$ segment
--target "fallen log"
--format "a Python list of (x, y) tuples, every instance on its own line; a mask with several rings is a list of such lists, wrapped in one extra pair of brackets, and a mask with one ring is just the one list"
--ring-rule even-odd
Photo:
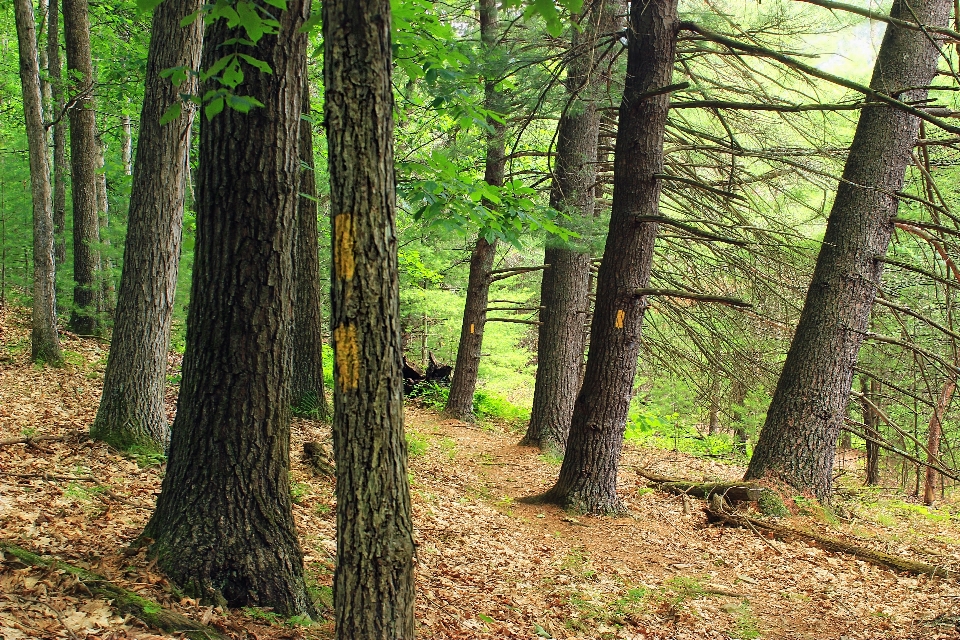
[(2, 439), (0, 439), (0, 447), (16, 444), (26, 444), (29, 446), (39, 442), (62, 442), (75, 439), (79, 441), (84, 439), (89, 435), (85, 432), (81, 431), (72, 431), (66, 434), (54, 436), (55, 435), (35, 436), (24, 436)]
[(149, 626), (167, 632), (180, 632), (185, 637), (197, 640), (221, 640), (226, 637), (214, 628), (194, 621), (180, 614), (164, 608), (158, 603), (116, 585), (97, 574), (55, 559), (48, 559), (6, 542), (0, 540), (0, 550), (16, 558), (22, 563), (36, 567), (57, 569), (73, 575), (93, 594), (113, 601), (113, 607), (122, 613), (133, 615)]
[(779, 494), (765, 486), (755, 483), (741, 481), (731, 482), (694, 482), (674, 479), (654, 474), (641, 470), (637, 470), (638, 475), (648, 480), (656, 488), (680, 495), (685, 495), (707, 500), (716, 495), (732, 503), (737, 502), (757, 502), (762, 512), (768, 515), (784, 516), (790, 514)]
[(955, 577), (957, 573), (944, 567), (931, 565), (922, 562), (867, 548), (824, 535), (741, 515), (729, 514), (708, 508), (704, 510), (710, 522), (767, 532), (779, 539), (798, 539), (810, 541), (826, 551), (852, 555), (864, 561), (887, 568), (916, 575), (922, 574), (943, 577)]

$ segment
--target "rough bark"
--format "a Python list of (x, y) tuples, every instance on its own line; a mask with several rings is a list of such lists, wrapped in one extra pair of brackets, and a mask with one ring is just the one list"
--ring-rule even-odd
[[(844, 420), (857, 354), (869, 324), (870, 313), (881, 277), (882, 259), (888, 247), (905, 172), (918, 131), (918, 118), (877, 102), (863, 108), (827, 226), (815, 270), (791, 347), (745, 477), (752, 480), (770, 475), (802, 491), (809, 491), (825, 502), (832, 493), (832, 471), (837, 441)], [(938, 47), (929, 34), (892, 25), (887, 25), (870, 86), (912, 104), (924, 100), (938, 63)], [(890, 16), (937, 26), (945, 25), (952, 3), (948, 0), (923, 0), (909, 6), (902, 0), (895, 1)]]
[(231, 606), (253, 605), (272, 608), (282, 616), (309, 614), (312, 609), (303, 578), (302, 554), (293, 521), (289, 481), (291, 334), (293, 299), (292, 259), (299, 169), (298, 140), (306, 38), (299, 30), (310, 12), (306, 2), (295, 0), (282, 13), (268, 7), (279, 20), (279, 34), (263, 36), (254, 47), (242, 43), (246, 33), (220, 20), (206, 29), (202, 60), (205, 69), (223, 56), (238, 51), (269, 64), (272, 74), (246, 67), (243, 91), (265, 104), (244, 114), (228, 108), (201, 127), (195, 260), (179, 406), (172, 429), (168, 466), (156, 510), (145, 530), (160, 568), (184, 591)]
[(99, 264), (99, 229), (96, 187), (96, 171), (98, 152), (93, 95), (94, 85), (90, 40), (90, 30), (87, 0), (63, 0), (64, 38), (68, 71), (77, 80), (71, 87), (73, 106), (69, 112), (73, 215), (74, 268), (74, 291), (70, 325), (71, 330), (80, 335), (94, 335), (99, 329), (97, 314), (99, 289), (96, 281)]
[(654, 176), (662, 172), (664, 130), (669, 104), (669, 94), (644, 97), (644, 93), (670, 85), (676, 52), (677, 0), (652, 0), (647, 4), (633, 3), (631, 7), (626, 82), (620, 107), (614, 170), (614, 195), (609, 232), (597, 278), (597, 296), (585, 378), (575, 405), (566, 453), (556, 485), (543, 498), (573, 510), (592, 513), (619, 513), (623, 508), (615, 488), (625, 425), (634, 382), (646, 299), (637, 292), (649, 284), (657, 224), (632, 220), (636, 214), (657, 215), (661, 181)]
[(337, 559), (334, 584), (336, 638), (346, 640), (400, 640), (414, 637), (413, 533), (403, 420), (395, 191), (394, 174), (391, 68), (390, 5), (389, 0), (329, 0), (323, 3), (325, 113), (330, 181), (332, 237), (332, 296), (331, 321), (335, 362), (333, 438), (337, 473)]
[(14, 5), (19, 54), (19, 69), (23, 94), (23, 105), (28, 143), (33, 213), (33, 241), (34, 277), (32, 319), (32, 360), (59, 363), (62, 358), (57, 327), (55, 291), (55, 276), (52, 205), (50, 180), (45, 131), (42, 119), (42, 102), (35, 21), (32, 2), (28, 0), (16, 0)]
[[(545, 249), (544, 263), (551, 266), (543, 272), (541, 287), (541, 306), (537, 356), (538, 363), (531, 417), (527, 432), (521, 443), (560, 453), (565, 449), (576, 397), (580, 387), (585, 341), (584, 325), (589, 293), (591, 256), (588, 249), (550, 240)], [(584, 7), (578, 29), (572, 29), (571, 52), (574, 56), (569, 63), (566, 81), (567, 104), (558, 124), (556, 166), (552, 177), (550, 204), (555, 209), (576, 218), (586, 219), (594, 216), (600, 116), (597, 110), (597, 92), (603, 80), (604, 64), (608, 61), (597, 49), (598, 37), (612, 29), (615, 19), (614, 0), (595, 0)]]
[[(474, 421), (473, 400), (477, 383), (491, 274), (497, 243), (496, 239), (488, 241), (481, 230), (471, 255), (468, 285), (461, 331), (453, 377), (445, 410), (448, 414), (464, 421)], [(497, 0), (479, 0), (479, 15), (481, 43), (485, 53), (487, 69), (485, 83), (484, 107), (500, 113), (504, 104), (496, 82), (497, 73), (493, 71), (499, 27)], [(505, 148), (506, 125), (492, 118), (487, 118), (488, 127), (484, 179), (489, 186), (500, 187), (504, 184)], [(494, 204), (484, 199), (484, 207), (493, 208)]]
[[(942, 418), (946, 413), (957, 385), (956, 377), (952, 376), (945, 383), (930, 419), (928, 427), (927, 454), (928, 465), (937, 465), (940, 455), (940, 447), (942, 432)], [(927, 466), (925, 474), (923, 503), (927, 505), (932, 505), (936, 497), (936, 483), (939, 473), (931, 466)]]
[(160, 118), (169, 106), (180, 100), (179, 93), (196, 93), (192, 80), (178, 87), (159, 75), (170, 67), (198, 67), (202, 37), (202, 20), (181, 29), (180, 20), (201, 8), (201, 0), (165, 0), (154, 10), (145, 89), (130, 201), (124, 259), (111, 343), (100, 406), (90, 435), (122, 450), (134, 445), (165, 449), (169, 443), (169, 431), (164, 404), (164, 396), (172, 314), (181, 247), (185, 184), (193, 111), (185, 108), (179, 117), (161, 127)]
[[(329, 407), (324, 389), (322, 341), (323, 323), (321, 311), (321, 291), (319, 273), (318, 244), (318, 208), (316, 198), (317, 193), (314, 164), (312, 125), (310, 121), (303, 120), (300, 127), (299, 142), (299, 154), (301, 166), (297, 219), (297, 230), (293, 258), (295, 288), (294, 295), (294, 324), (293, 328), (294, 362), (292, 377), (292, 398), (294, 407), (307, 411), (325, 421), (329, 419)], [(305, 74), (303, 93), (303, 112), (309, 116), (311, 112), (308, 80)]]
[(59, 0), (49, 0), (47, 45), (48, 57), (48, 71), (50, 79), (53, 108), (53, 217), (55, 244), (54, 254), (57, 266), (66, 261), (65, 240), (65, 220), (66, 198), (65, 180), (66, 176), (66, 124), (64, 112), (65, 105), (62, 78), (62, 66), (60, 54), (59, 23)]

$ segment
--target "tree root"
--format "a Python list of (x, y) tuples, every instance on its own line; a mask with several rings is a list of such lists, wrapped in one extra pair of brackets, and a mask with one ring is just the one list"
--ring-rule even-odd
[(656, 488), (680, 495), (692, 496), (703, 499), (709, 499), (713, 496), (717, 495), (731, 502), (758, 502), (762, 512), (767, 515), (784, 516), (789, 515), (789, 511), (785, 505), (781, 496), (775, 491), (758, 483), (741, 481), (735, 482), (693, 482), (668, 478), (637, 469), (637, 474), (651, 482)]
[(152, 627), (168, 632), (182, 632), (185, 637), (197, 640), (222, 640), (225, 636), (214, 628), (194, 621), (178, 613), (165, 609), (159, 604), (113, 584), (101, 576), (86, 570), (55, 559), (45, 559), (38, 555), (6, 542), (0, 541), (0, 550), (16, 558), (25, 564), (37, 567), (58, 569), (74, 576), (94, 595), (113, 601), (113, 607), (123, 613), (132, 615)]
[(706, 507), (704, 510), (710, 522), (767, 532), (780, 539), (801, 539), (811, 541), (821, 548), (832, 552), (852, 555), (864, 561), (887, 568), (916, 575), (921, 574), (943, 577), (956, 577), (956, 573), (942, 566), (936, 566), (848, 543), (836, 538), (740, 515), (729, 514)]

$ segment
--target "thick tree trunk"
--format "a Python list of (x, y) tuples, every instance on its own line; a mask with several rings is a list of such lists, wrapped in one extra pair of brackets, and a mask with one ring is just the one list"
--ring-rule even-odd
[[(938, 464), (940, 453), (940, 444), (942, 433), (942, 419), (948, 408), (957, 384), (955, 375), (949, 378), (944, 385), (935, 408), (928, 425), (927, 460), (928, 464), (933, 465)], [(937, 471), (928, 465), (925, 472), (924, 493), (923, 504), (932, 505), (935, 499), (936, 482), (939, 475)]]
[(58, 266), (66, 261), (65, 243), (66, 175), (66, 126), (64, 110), (65, 106), (59, 36), (59, 0), (49, 0), (47, 47), (48, 55), (48, 68), (50, 77), (53, 108), (53, 193), (53, 218), (55, 245), (55, 261)]
[[(583, 327), (586, 320), (583, 312), (588, 306), (591, 256), (588, 249), (548, 239), (543, 262), (551, 266), (543, 272), (541, 287), (541, 307), (537, 355), (538, 363), (532, 411), (527, 433), (521, 443), (560, 453), (565, 449), (575, 402), (580, 386), (585, 340)], [(576, 219), (588, 219), (594, 217), (599, 121), (595, 95), (603, 79), (605, 56), (598, 56), (597, 43), (600, 36), (613, 28), (616, 19), (614, 4), (618, 9), (621, 3), (610, 0), (594, 0), (586, 6), (571, 39), (572, 58), (568, 67), (566, 86), (568, 104), (558, 123), (556, 164), (551, 187), (551, 207)]]
[(279, 34), (263, 36), (255, 46), (242, 44), (246, 32), (220, 19), (205, 31), (203, 69), (230, 53), (244, 53), (269, 64), (272, 74), (246, 67), (243, 91), (265, 105), (244, 114), (228, 108), (201, 126), (196, 247), (183, 374), (177, 415), (172, 430), (168, 467), (155, 513), (143, 533), (152, 539), (159, 566), (183, 591), (233, 606), (252, 605), (271, 607), (282, 616), (308, 614), (312, 608), (304, 583), (302, 557), (292, 516), (289, 479), (291, 336), (293, 297), (292, 256), (299, 175), (298, 138), (306, 38), (299, 30), (310, 12), (307, 2), (295, 0), (282, 12), (269, 8), (279, 20)]
[(871, 486), (879, 484), (879, 455), (880, 449), (878, 441), (880, 435), (879, 430), (880, 417), (873, 405), (865, 400), (869, 399), (874, 405), (880, 401), (880, 383), (871, 378), (869, 382), (869, 388), (865, 377), (861, 377), (861, 390), (864, 396), (863, 409), (863, 418), (867, 437), (874, 440), (867, 440), (865, 444), (866, 452), (865, 477), (865, 484)]
[(567, 508), (590, 513), (619, 513), (623, 508), (615, 488), (625, 425), (635, 376), (646, 299), (637, 292), (649, 283), (657, 227), (655, 223), (636, 223), (633, 218), (636, 214), (657, 215), (661, 181), (654, 176), (663, 170), (663, 138), (669, 103), (668, 93), (646, 98), (642, 94), (670, 85), (674, 66), (678, 20), (676, 0), (651, 0), (648, 4), (633, 3), (631, 7), (626, 82), (620, 108), (615, 160), (614, 191), (610, 227), (598, 276), (596, 307), (591, 327), (590, 346), (585, 377), (575, 405), (567, 448), (557, 483), (543, 498)]
[[(481, 230), (471, 256), (467, 294), (455, 367), (445, 412), (461, 420), (470, 421), (474, 419), (473, 400), (477, 382), (490, 283), (490, 275), (498, 241), (488, 241)], [(497, 91), (496, 74), (492, 70), (499, 29), (498, 9), (496, 0), (480, 0), (479, 5), (480, 34), (488, 68), (486, 73), (484, 107), (500, 113), (503, 105), (502, 95)], [(496, 187), (503, 186), (504, 179), (506, 125), (492, 118), (488, 118), (487, 123), (490, 129), (487, 135), (487, 143), (484, 178), (487, 184)], [(494, 204), (484, 199), (483, 205), (491, 209)]]
[[(316, 198), (317, 191), (314, 164), (312, 125), (310, 121), (303, 120), (300, 127), (299, 142), (299, 154), (301, 165), (300, 184), (297, 215), (297, 230), (293, 258), (295, 288), (294, 293), (294, 323), (293, 330), (294, 362), (292, 378), (292, 392), (293, 406), (316, 414), (318, 418), (325, 421), (329, 419), (329, 409), (324, 388), (322, 342), (323, 323), (321, 312), (321, 291), (319, 275), (318, 242), (318, 208)], [(311, 111), (308, 80), (304, 74), (303, 112), (309, 115)]]
[(68, 71), (78, 79), (71, 87), (75, 103), (69, 112), (70, 130), (74, 246), (74, 279), (75, 283), (70, 328), (79, 335), (93, 335), (100, 329), (97, 317), (99, 290), (96, 280), (100, 261), (97, 246), (99, 239), (96, 173), (98, 152), (93, 95), (94, 85), (90, 41), (90, 30), (87, 0), (63, 0), (64, 35)]
[(23, 94), (23, 104), (28, 142), (33, 212), (33, 240), (34, 276), (32, 322), (32, 360), (57, 363), (62, 359), (57, 328), (55, 290), (55, 270), (53, 248), (53, 226), (51, 190), (45, 131), (42, 118), (42, 102), (37, 50), (37, 36), (32, 2), (28, 0), (16, 0), (14, 7), (19, 51), (19, 69)]
[(389, 0), (328, 0), (323, 3), (324, 75), (332, 225), (332, 298), (331, 321), (335, 362), (333, 437), (337, 472), (337, 559), (334, 581), (336, 638), (343, 640), (405, 640), (414, 638), (414, 547), (403, 418), (395, 191), (394, 175), (391, 67), (390, 4)]
[[(895, 194), (900, 191), (918, 129), (918, 119), (897, 109), (875, 103), (863, 109), (838, 189), (801, 317), (746, 476), (749, 480), (771, 476), (801, 491), (809, 491), (822, 500), (828, 500), (832, 490), (832, 470), (836, 446), (848, 403), (854, 363), (866, 331), (882, 268), (881, 258), (886, 254), (899, 201)], [(924, 99), (936, 69), (939, 55), (937, 45), (929, 33), (887, 25), (870, 86), (912, 104)], [(920, 0), (909, 6), (902, 0), (895, 0), (890, 16), (933, 26), (945, 26), (952, 3), (948, 0)]]
[(185, 109), (178, 118), (161, 127), (160, 118), (169, 106), (180, 100), (179, 93), (196, 93), (195, 84), (190, 80), (178, 87), (160, 75), (166, 68), (177, 67), (198, 68), (202, 37), (202, 20), (181, 29), (180, 20), (201, 8), (201, 0), (165, 0), (154, 10), (135, 172), (133, 178), (122, 274), (102, 397), (91, 435), (121, 450), (137, 445), (164, 450), (170, 442), (164, 400), (171, 323), (181, 246), (185, 185), (193, 109)]

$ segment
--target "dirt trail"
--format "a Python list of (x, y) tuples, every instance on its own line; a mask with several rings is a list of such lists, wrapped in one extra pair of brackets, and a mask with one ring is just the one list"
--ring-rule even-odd
[[(516, 499), (544, 492), (553, 482), (559, 467), (516, 444), (519, 435), (470, 427), (416, 407), (407, 408), (417, 559), (417, 614), (420, 638), (631, 638), (635, 639), (754, 638), (858, 639), (863, 638), (960, 638), (951, 623), (929, 624), (936, 617), (956, 615), (960, 588), (956, 581), (907, 577), (798, 543), (764, 540), (748, 531), (708, 527), (697, 503), (687, 516), (678, 497), (643, 489), (633, 470), (638, 467), (691, 478), (736, 478), (742, 469), (669, 452), (626, 447), (620, 490), (632, 516), (618, 519), (574, 517), (551, 507), (518, 503)], [(330, 638), (329, 621), (306, 629), (261, 611), (221, 611), (179, 596), (141, 551), (127, 551), (152, 510), (163, 470), (149, 459), (124, 457), (99, 444), (75, 440), (0, 447), (0, 539), (91, 569), (178, 612), (216, 626), (237, 638)], [(96, 409), (106, 351), (105, 344), (66, 336), (68, 365), (62, 369), (38, 368), (29, 363), (28, 327), (23, 316), (0, 315), (0, 440), (21, 435), (57, 435), (88, 428)], [(25, 567), (8, 557), (0, 560), (0, 638), (157, 638), (134, 619), (117, 616), (106, 601), (92, 597), (66, 575)], [(328, 615), (335, 548), (335, 505), (331, 483), (313, 475), (299, 457), (304, 442), (328, 439), (330, 430), (316, 422), (294, 420), (292, 495), (311, 585), (320, 609)], [(959, 568), (960, 525), (953, 519), (912, 528), (882, 527), (861, 521), (831, 525), (802, 517), (803, 523), (843, 535), (854, 533), (887, 550)], [(44, 478), (44, 474), (96, 478), (97, 483)]]

